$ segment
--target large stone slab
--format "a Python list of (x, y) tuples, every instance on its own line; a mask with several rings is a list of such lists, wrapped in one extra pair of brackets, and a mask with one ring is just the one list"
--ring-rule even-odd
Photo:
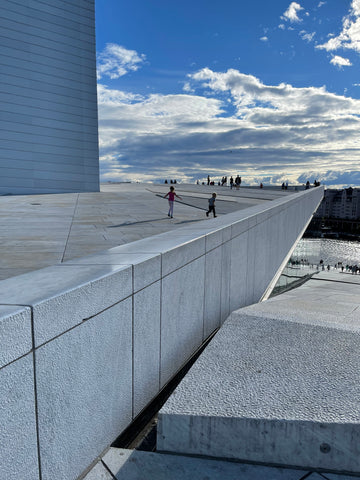
[(0, 304), (32, 306), (34, 327), (34, 339), (36, 347), (72, 328), (86, 319), (100, 312), (131, 295), (133, 291), (132, 284), (132, 266), (120, 265), (65, 265), (49, 267), (5, 280), (0, 282)]
[(33, 357), (32, 352), (0, 370), (0, 472), (0, 477), (5, 480), (35, 480), (39, 478), (36, 426)]
[(40, 451), (43, 480), (67, 480), (76, 478), (109, 446), (131, 421), (132, 417), (132, 299), (126, 299), (121, 302), (44, 345), (36, 350), (37, 391)]
[(360, 395), (360, 335), (350, 331), (324, 326), (299, 323), (250, 315), (238, 310), (224, 325), (194, 365), (162, 409), (159, 416), (158, 449), (164, 451), (294, 466), (305, 468), (320, 468), (343, 472), (360, 473), (360, 417), (358, 400)]
[(32, 348), (31, 314), (30, 308), (12, 306), (0, 305), (0, 368), (22, 356), (29, 352)]

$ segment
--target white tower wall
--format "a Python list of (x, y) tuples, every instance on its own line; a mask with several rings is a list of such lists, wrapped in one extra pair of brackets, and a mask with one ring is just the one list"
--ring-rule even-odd
[(0, 95), (1, 108), (0, 123), (0, 194), (26, 194), (95, 191), (99, 190), (99, 167), (96, 81), (95, 14), (94, 0), (1, 0), (0, 13)]

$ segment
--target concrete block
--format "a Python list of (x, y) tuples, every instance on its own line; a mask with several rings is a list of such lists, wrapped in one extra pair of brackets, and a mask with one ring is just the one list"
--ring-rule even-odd
[[(258, 302), (261, 298), (272, 278), (271, 274), (272, 273), (266, 270), (267, 264), (267, 257), (275, 254), (269, 249), (270, 241), (270, 220), (266, 220), (258, 224), (249, 235), (253, 238), (254, 243), (251, 249), (254, 262), (250, 268), (253, 268), (255, 276), (253, 294), (253, 302)], [(252, 237), (251, 233), (255, 235)], [(252, 244), (250, 239), (250, 245)]]
[(1, 478), (8, 480), (33, 480), (39, 478), (36, 429), (34, 385), (33, 360), (33, 354), (29, 354), (0, 370), (0, 443), (1, 447), (0, 452)]
[(162, 275), (164, 276), (180, 268), (205, 254), (205, 237), (201, 237), (194, 240), (178, 246), (170, 250), (164, 251), (162, 255)]
[(226, 225), (213, 232), (209, 232), (206, 236), (206, 252), (207, 252), (227, 242), (231, 239), (231, 226), (226, 226)]
[[(245, 292), (242, 303), (239, 305), (242, 306), (248, 305), (254, 303), (255, 299), (254, 293), (255, 289), (255, 284), (258, 279), (258, 273), (255, 269), (255, 259), (258, 254), (256, 247), (256, 239), (257, 235), (256, 228), (251, 228), (247, 233), (247, 251), (245, 255), (246, 259), (246, 273)], [(261, 275), (259, 272), (259, 277)], [(233, 309), (232, 310), (236, 309), (236, 307)]]
[(214, 330), (220, 326), (221, 320), (221, 283), (222, 275), (221, 277), (222, 259), (222, 248), (219, 247), (206, 254), (205, 265), (205, 294), (204, 317), (204, 328), (203, 339), (205, 340)]
[(206, 252), (208, 252), (219, 246), (223, 243), (223, 235), (222, 228), (218, 230), (214, 231), (206, 235)]
[(358, 353), (360, 346), (360, 337), (350, 332), (337, 329), (242, 315), (240, 310), (224, 324), (161, 410), (159, 415), (158, 450), (195, 455), (204, 455), (255, 462), (356, 473), (360, 474), (360, 435), (358, 405), (360, 390), (360, 361)]
[(232, 263), (231, 254), (231, 242), (227, 242), (222, 245), (221, 250), (221, 325), (226, 319), (230, 313), (230, 283)]
[(198, 237), (194, 234), (181, 235), (178, 229), (175, 233), (168, 232), (159, 235), (134, 242), (111, 249), (112, 253), (162, 253), (162, 276), (166, 275), (180, 268), (184, 265), (205, 254), (205, 235)]
[(69, 265), (132, 265), (133, 269), (133, 276), (134, 292), (138, 291), (154, 282), (159, 280), (161, 275), (161, 258), (160, 254), (146, 253), (113, 253), (114, 249), (111, 249), (92, 255), (71, 260), (64, 264)]
[(101, 452), (105, 450), (131, 421), (132, 411), (132, 299), (126, 299), (36, 350), (36, 359), (40, 449), (43, 480), (77, 478)]
[(203, 256), (164, 278), (162, 282), (161, 309), (161, 387), (164, 386), (201, 344), (203, 336), (204, 296), (204, 283), (205, 257)]
[(0, 368), (32, 350), (31, 314), (31, 309), (23, 307), (8, 306), (0, 305)]
[[(265, 480), (301, 480), (307, 472), (304, 471), (269, 467), (254, 465), (239, 464), (234, 462), (218, 461), (210, 459), (185, 457), (186, 456), (164, 454), (132, 450), (119, 449), (111, 448), (105, 455), (102, 460), (110, 471), (116, 480), (162, 479), (183, 480), (193, 480), (194, 478), (200, 480)], [(84, 480), (99, 480), (103, 477), (93, 477)]]
[(133, 336), (134, 340), (133, 350), (134, 360), (134, 398), (133, 415), (135, 416), (159, 393), (160, 379), (160, 305), (161, 297), (160, 282), (157, 282), (139, 292), (134, 295), (134, 332)]
[(37, 346), (51, 339), (110, 306), (132, 294), (132, 272), (131, 267), (122, 266), (92, 265), (65, 265), (45, 268), (5, 280), (0, 282), (0, 304), (28, 305), (33, 307), (33, 313), (35, 344)]
[(254, 252), (248, 242), (248, 232), (246, 232), (236, 237), (231, 240), (231, 259), (230, 282), (230, 311), (237, 309), (245, 304), (247, 299), (246, 295), (250, 287), (254, 285), (252, 281), (249, 287), (249, 276), (253, 279), (254, 272), (248, 272), (248, 263), (250, 262), (249, 257), (253, 258)]
[(245, 232), (249, 229), (249, 220), (247, 216), (245, 217), (244, 213), (243, 212), (241, 216), (244, 218), (241, 218), (233, 223), (231, 227), (231, 237), (232, 239)]

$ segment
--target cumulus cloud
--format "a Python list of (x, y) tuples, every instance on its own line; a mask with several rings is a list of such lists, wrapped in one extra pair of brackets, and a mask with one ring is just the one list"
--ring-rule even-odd
[(331, 168), (338, 173), (353, 170), (352, 165), (357, 165), (360, 146), (358, 135), (360, 124), (360, 101), (327, 92), (325, 87), (296, 88), (289, 84), (267, 85), (257, 78), (233, 69), (226, 72), (218, 72), (205, 68), (189, 75), (187, 79), (187, 92), (179, 95), (160, 95), (138, 96), (99, 85), (99, 126), (102, 180), (139, 180), (143, 181), (170, 178), (191, 182), (211, 176), (241, 173), (246, 183), (257, 183), (260, 178), (268, 178), (269, 183), (276, 183), (280, 177), (296, 182), (302, 173), (312, 170), (318, 172), (319, 180)]
[(138, 70), (142, 64), (146, 61), (146, 56), (143, 54), (139, 54), (133, 50), (129, 50), (120, 45), (112, 43), (108, 43), (103, 51), (97, 55), (97, 72), (98, 80), (106, 76), (112, 79), (116, 79), (128, 73), (129, 72)]
[(299, 18), (298, 14), (303, 8), (299, 3), (295, 2), (291, 2), (291, 3), (287, 9), (280, 18), (285, 21), (289, 21), (292, 23), (297, 23), (303, 21)]
[(330, 61), (330, 63), (336, 66), (340, 67), (347, 66), (351, 66), (352, 64), (349, 59), (336, 55), (334, 55)]
[(304, 40), (308, 42), (314, 41), (313, 40), (314, 38), (316, 33), (314, 32), (310, 33), (305, 31), (306, 30), (303, 30), (299, 32), (300, 37)]
[(261, 41), (266, 42), (268, 41), (268, 37), (266, 36), (264, 36), (260, 38)]
[(341, 49), (350, 50), (360, 53), (360, 0), (352, 0), (349, 12), (343, 19), (342, 24), (342, 30), (339, 35), (331, 38), (325, 43), (317, 46), (316, 48), (328, 51), (333, 51)]

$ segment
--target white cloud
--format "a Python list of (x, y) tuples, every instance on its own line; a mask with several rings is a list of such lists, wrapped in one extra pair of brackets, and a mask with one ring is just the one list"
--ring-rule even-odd
[(285, 28), (286, 28), (284, 24), (279, 24), (278, 27), (280, 29), (285, 30)]
[(345, 66), (351, 66), (352, 64), (349, 59), (341, 57), (341, 56), (334, 55), (330, 61), (330, 63), (336, 66), (342, 67)]
[(304, 40), (308, 42), (314, 41), (313, 40), (314, 38), (316, 33), (314, 32), (310, 33), (303, 30), (299, 32), (300, 37)]
[(142, 64), (146, 61), (146, 56), (143, 54), (139, 54), (133, 50), (129, 50), (122, 46), (114, 43), (109, 43), (102, 52), (97, 55), (97, 73), (98, 79), (100, 79), (107, 75), (111, 79), (116, 79), (126, 74), (131, 71), (135, 71), (139, 69)]
[(330, 169), (340, 173), (350, 170), (356, 170), (360, 151), (358, 133), (360, 126), (360, 100), (328, 93), (324, 87), (296, 88), (288, 84), (266, 85), (258, 78), (233, 70), (218, 73), (207, 68), (198, 71), (188, 76), (188, 92), (193, 91), (197, 94), (139, 96), (99, 85), (99, 126), (102, 180), (133, 180), (149, 181), (155, 179), (176, 178), (185, 182), (205, 178), (208, 173), (212, 176), (241, 172), (245, 181), (258, 183), (259, 178), (268, 177), (270, 184), (285, 175), (290, 181), (295, 181), (303, 172), (316, 171), (319, 177)]
[(324, 1), (320, 1), (318, 4), (318, 8), (319, 8), (326, 4), (328, 2)]
[(266, 42), (269, 40), (267, 36), (264, 36), (260, 38), (261, 41)]
[(327, 42), (321, 45), (319, 45), (315, 48), (322, 49), (328, 51), (332, 51), (340, 49), (346, 49), (355, 51), (360, 53), (360, 0), (352, 0), (352, 1), (349, 13), (343, 18), (342, 25), (342, 30), (339, 35), (332, 38)]
[(295, 23), (303, 21), (299, 18), (298, 14), (303, 8), (299, 3), (295, 2), (291, 2), (291, 3), (288, 8), (283, 14), (281, 17), (282, 20), (293, 22), (291, 23)]

